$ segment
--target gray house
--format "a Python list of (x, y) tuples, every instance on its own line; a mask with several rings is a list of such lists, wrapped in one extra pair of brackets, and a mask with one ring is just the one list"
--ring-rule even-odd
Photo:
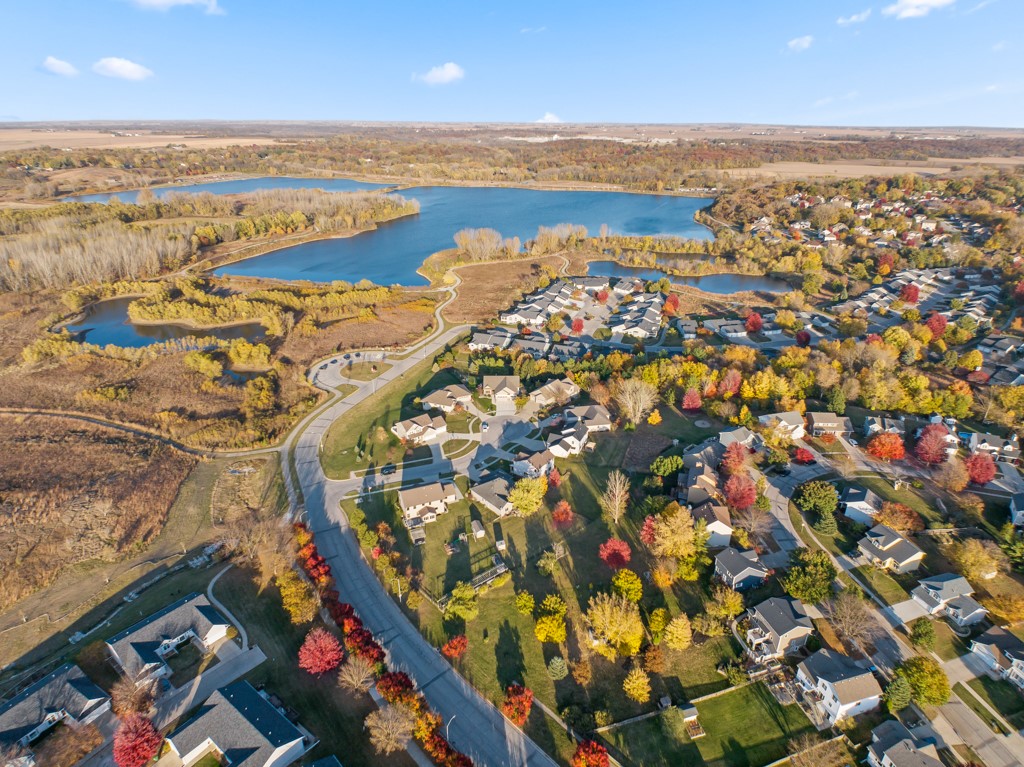
[(750, 626), (746, 635), (746, 641), (753, 659), (758, 662), (773, 658), (778, 658), (798, 652), (804, 645), (814, 630), (813, 624), (800, 599), (772, 597), (749, 609), (747, 614)]
[(487, 508), (500, 517), (506, 516), (515, 510), (509, 499), (513, 483), (512, 478), (502, 472), (491, 475), (478, 484), (471, 486), (470, 491), (471, 498)]
[(759, 586), (769, 576), (769, 569), (759, 561), (755, 551), (740, 551), (729, 546), (716, 554), (714, 574), (727, 585), (735, 590), (740, 591)]

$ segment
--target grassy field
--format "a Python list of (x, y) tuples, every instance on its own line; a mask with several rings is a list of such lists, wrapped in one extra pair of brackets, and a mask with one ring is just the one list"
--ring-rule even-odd
[(352, 408), (345, 417), (332, 424), (323, 441), (322, 465), (327, 476), (334, 479), (347, 478), (349, 472), (404, 461), (407, 451), (391, 433), (390, 428), (396, 421), (421, 413), (422, 409), (413, 404), (414, 398), (459, 381), (450, 370), (432, 371), (433, 360), (426, 359), (414, 367), (397, 380), (390, 382), (375, 396)]
[(298, 712), (300, 723), (320, 738), (320, 744), (308, 757), (317, 758), (333, 754), (343, 759), (345, 765), (355, 767), (410, 767), (414, 762), (403, 752), (383, 758), (374, 752), (363, 729), (364, 717), (376, 708), (368, 696), (354, 695), (342, 689), (331, 674), (316, 678), (297, 668), (296, 654), (310, 626), (293, 627), (282, 607), (277, 589), (271, 586), (260, 592), (255, 585), (252, 572), (235, 567), (218, 582), (215, 593), (246, 628), (251, 641), (263, 650), (268, 659), (245, 678), (255, 685), (262, 684)]
[(933, 621), (936, 633), (936, 640), (934, 651), (944, 660), (951, 660), (966, 654), (969, 650), (967, 642), (962, 638), (956, 635), (944, 620)]
[(854, 569), (854, 573), (883, 601), (890, 606), (910, 599), (910, 593), (890, 575), (881, 569), (872, 565), (863, 565)]
[(682, 713), (678, 708), (671, 708), (659, 716), (602, 733), (601, 738), (621, 759), (624, 764), (639, 767), (695, 767), (705, 764), (698, 748), (688, 737)]
[(460, 457), (473, 451), (480, 443), (473, 440), (453, 439), (444, 443), (442, 447), (443, 455), (447, 458), (452, 459)]
[(360, 381), (368, 381), (376, 378), (392, 366), (382, 362), (370, 362), (362, 361), (360, 362), (349, 362), (341, 366), (339, 373), (350, 379)]
[(446, 414), (445, 418), (448, 431), (453, 434), (467, 434), (471, 433), (475, 434), (480, 432), (480, 420), (466, 410)]
[(1010, 724), (1019, 729), (1024, 726), (1024, 697), (1013, 684), (1004, 680), (994, 680), (985, 675), (977, 678), (969, 680), (967, 684), (973, 691), (1007, 719)]

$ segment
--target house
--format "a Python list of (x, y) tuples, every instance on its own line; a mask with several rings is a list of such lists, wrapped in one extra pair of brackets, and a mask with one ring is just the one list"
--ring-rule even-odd
[(496, 408), (500, 407), (506, 410), (510, 408), (514, 410), (515, 401), (521, 390), (520, 378), (516, 376), (493, 376), (489, 375), (483, 377), (482, 394), (491, 399)]
[(609, 280), (607, 277), (595, 276), (571, 276), (566, 278), (566, 281), (570, 283), (574, 288), (594, 294), (598, 293), (603, 290), (607, 290), (609, 286)]
[(820, 437), (826, 435), (845, 436), (852, 435), (854, 431), (850, 418), (839, 416), (829, 412), (812, 412), (807, 414), (807, 423), (813, 437)]
[(427, 443), (436, 441), (447, 434), (447, 425), (443, 417), (437, 414), (423, 413), (423, 414), (395, 423), (391, 428), (391, 432), (401, 441), (407, 443)]
[(973, 589), (965, 578), (949, 573), (945, 573), (920, 580), (919, 585), (911, 591), (912, 598), (927, 610), (928, 614), (945, 616), (959, 627), (975, 624), (985, 617), (988, 611), (972, 598)]
[(1001, 627), (992, 627), (971, 642), (970, 651), (982, 659), (991, 670), (1020, 689), (1024, 691), (1024, 642)]
[(589, 441), (589, 432), (585, 424), (578, 422), (573, 426), (567, 426), (559, 433), (554, 433), (548, 436), (547, 448), (554, 456), (562, 458), (580, 454)]
[(568, 409), (564, 412), (565, 426), (571, 426), (581, 422), (586, 427), (589, 433), (610, 431), (612, 427), (612, 421), (609, 411), (602, 405), (592, 404), (594, 405), (580, 406)]
[(971, 433), (966, 445), (972, 454), (985, 453), (989, 455), (996, 461), (1009, 462), (1015, 462), (1020, 458), (1021, 452), (1017, 435), (1013, 434), (1008, 440), (991, 434)]
[(468, 389), (458, 384), (453, 384), (433, 392), (422, 398), (421, 403), (424, 410), (438, 409), (446, 413), (452, 412), (458, 407), (467, 408), (473, 396)]
[(278, 707), (246, 681), (239, 681), (217, 690), (202, 704), (193, 716), (166, 737), (167, 748), (180, 760), (183, 767), (190, 767), (204, 760), (208, 763), (214, 760), (236, 767), (286, 767), (297, 760), (314, 745), (285, 715)]
[(680, 472), (677, 478), (677, 500), (693, 507), (698, 506), (718, 496), (719, 492), (719, 474), (701, 458), (700, 454), (687, 454), (682, 457), (685, 472)]
[(865, 438), (869, 438), (878, 434), (885, 433), (897, 434), (901, 437), (905, 435), (905, 423), (901, 420), (875, 416), (869, 416), (864, 419), (863, 433)]
[(565, 378), (550, 381), (529, 394), (530, 399), (540, 407), (549, 407), (553, 405), (563, 405), (580, 395), (581, 388), (573, 381)]
[(512, 335), (504, 330), (497, 329), (495, 330), (474, 330), (468, 343), (468, 347), (472, 351), (498, 350), (506, 348), (512, 340)]
[(796, 411), (789, 411), (759, 416), (758, 420), (763, 426), (776, 429), (779, 434), (792, 441), (799, 440), (806, 435), (803, 415)]
[(798, 599), (771, 597), (748, 610), (749, 627), (746, 633), (746, 642), (753, 660), (757, 662), (793, 654), (799, 651), (813, 632), (813, 624), (803, 605)]
[(935, 745), (922, 743), (913, 736), (904, 724), (897, 719), (890, 719), (873, 729), (871, 735), (871, 742), (868, 747), (867, 764), (871, 767), (942, 767)]
[(719, 579), (731, 588), (740, 591), (759, 586), (769, 576), (770, 570), (759, 561), (756, 551), (741, 551), (728, 546), (716, 555), (714, 573)]
[(879, 567), (899, 573), (913, 572), (919, 568), (924, 557), (924, 552), (900, 533), (885, 525), (880, 524), (873, 526), (858, 543), (859, 550), (869, 561)]
[(513, 512), (514, 508), (509, 500), (509, 494), (512, 488), (512, 479), (508, 475), (499, 472), (488, 477), (477, 484), (470, 487), (470, 497), (500, 517), (504, 517)]
[(720, 444), (725, 447), (737, 442), (745, 446), (750, 447), (754, 444), (756, 437), (754, 433), (744, 426), (741, 426), (720, 432), (719, 437)]
[(104, 713), (110, 710), (110, 697), (96, 685), (75, 664), (65, 664), (30, 686), (0, 706), (0, 751), (6, 747), (17, 748), (27, 748), (48, 730), (61, 723), (80, 725), (91, 723)]
[(733, 530), (728, 507), (707, 501), (692, 509), (691, 513), (695, 523), (699, 520), (704, 520), (706, 524), (706, 529), (709, 534), (707, 544), (708, 548), (719, 548), (729, 546)]
[(530, 453), (524, 451), (517, 454), (512, 464), (512, 473), (520, 477), (535, 478), (548, 475), (554, 466), (554, 456), (550, 450), (546, 449), (542, 451)]
[(403, 513), (404, 520), (407, 526), (416, 526), (436, 521), (438, 515), (447, 513), (449, 504), (458, 500), (456, 486), (449, 482), (434, 482), (429, 484), (399, 490), (398, 495), (399, 505)]
[(227, 638), (230, 623), (210, 603), (205, 595), (194, 592), (107, 640), (106, 644), (113, 663), (123, 674), (139, 683), (172, 675), (166, 659), (174, 655), (181, 646), (190, 643), (205, 654), (211, 651), (215, 644)]
[(676, 326), (679, 333), (683, 340), (692, 340), (697, 338), (697, 333), (698, 329), (697, 322), (693, 320), (679, 319), (676, 322)]
[(805, 691), (805, 697), (824, 713), (824, 717), (833, 725), (843, 719), (856, 716), (879, 708), (883, 691), (871, 671), (861, 668), (850, 657), (822, 648), (798, 664), (796, 679)]
[(534, 334), (520, 338), (514, 338), (511, 343), (511, 348), (528, 354), (536, 360), (541, 359), (546, 356), (550, 347), (550, 343), (546, 337), (537, 334)]
[(873, 526), (875, 516), (882, 509), (883, 500), (872, 491), (859, 485), (848, 485), (844, 490), (840, 499), (843, 506), (845, 516), (861, 524)]
[(1010, 502), (1010, 519), (1013, 523), (1015, 527), (1020, 527), (1024, 526), (1024, 492), (1018, 492), (1011, 495)]

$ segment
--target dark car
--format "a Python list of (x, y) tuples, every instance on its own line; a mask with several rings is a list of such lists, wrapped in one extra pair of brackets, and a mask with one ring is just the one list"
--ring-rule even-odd
[(397, 469), (394, 464), (387, 464), (381, 468), (381, 474), (385, 476), (391, 475), (395, 473)]
[(788, 476), (793, 472), (789, 466), (781, 464), (774, 464), (768, 468), (767, 472), (781, 476)]

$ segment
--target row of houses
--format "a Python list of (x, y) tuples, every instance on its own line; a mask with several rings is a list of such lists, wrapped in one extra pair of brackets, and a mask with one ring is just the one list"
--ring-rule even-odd
[(581, 357), (589, 351), (588, 345), (571, 338), (563, 338), (556, 342), (543, 333), (536, 331), (525, 334), (515, 334), (503, 328), (475, 329), (472, 333), (467, 345), (472, 352), (509, 350), (528, 354), (535, 359), (549, 358), (563, 362)]
[(616, 311), (607, 321), (607, 327), (615, 334), (638, 339), (647, 339), (656, 338), (659, 334), (661, 329), (662, 311), (665, 301), (665, 296), (661, 293), (635, 293), (631, 301), (621, 303)]

